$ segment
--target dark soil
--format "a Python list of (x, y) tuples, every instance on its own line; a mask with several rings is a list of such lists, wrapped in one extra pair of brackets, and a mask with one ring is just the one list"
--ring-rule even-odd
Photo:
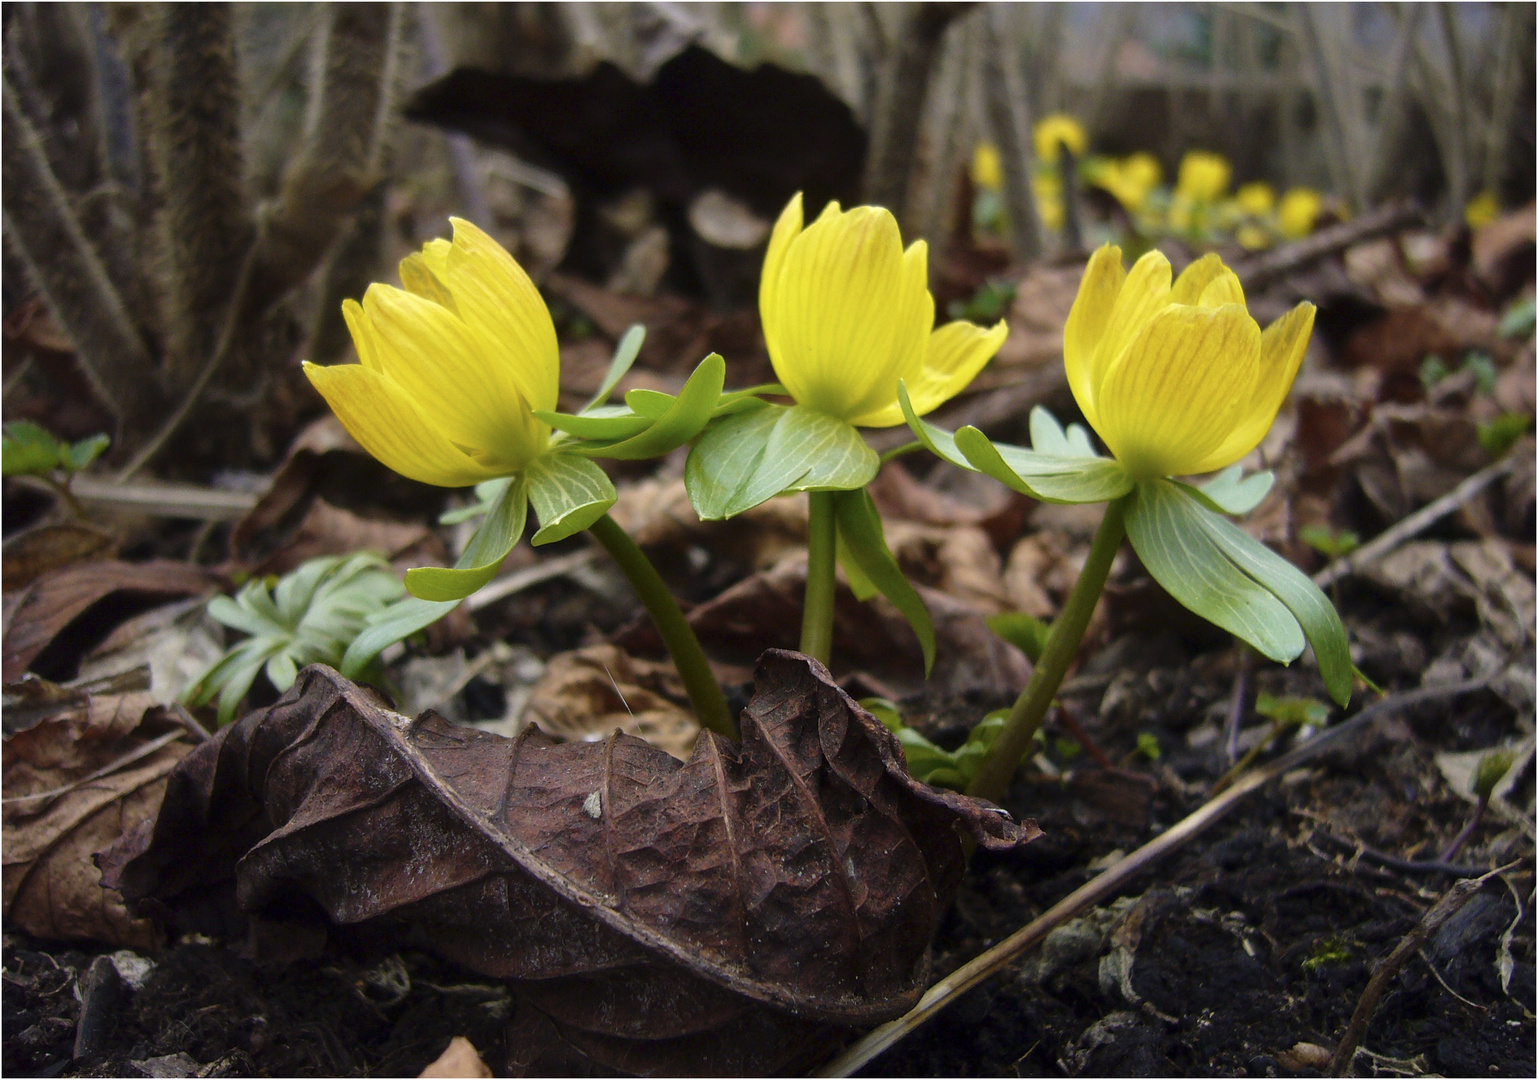
[[(1392, 950), (1457, 876), (1374, 861), (1373, 850), (1400, 858), (1429, 858), (1463, 825), (1470, 807), (1448, 790), (1432, 760), (1433, 751), (1491, 742), (1484, 728), (1510, 725), (1511, 709), (1490, 693), (1398, 718), (1258, 794), (1116, 900), (1059, 929), (1021, 964), (965, 997), (869, 1067), (868, 1075), (1320, 1075), (1318, 1055), (1338, 1040), (1376, 963)], [(157, 1075), (415, 1075), (457, 1035), (467, 1036), (498, 1075), (508, 1072), (505, 1031), (516, 1021), (517, 999), (506, 986), (407, 947), (334, 936), (314, 958), (283, 963), (253, 961), (253, 946), (186, 938), (161, 951), (143, 984), (101, 1004), (102, 1033), (95, 1051), (73, 1059), (82, 1007), (77, 988), (94, 954), (11, 935), (4, 947), (4, 1071), (11, 1076)], [(1226, 658), (1212, 653), (1171, 666), (1181, 650), (1172, 642), (1125, 638), (1083, 674), (1075, 707), (1097, 741), (1138, 772), (1098, 770), (1054, 737), (1049, 755), (1078, 770), (1016, 783), (1010, 808), (1037, 816), (1047, 834), (1010, 857), (979, 856), (936, 942), (936, 972), (949, 971), (1035, 917), (1122, 852), (1129, 852), (1197, 807), (1207, 787), (1184, 784), (1222, 771), (1221, 750), (1190, 736), (1224, 707)], [(1516, 871), (1488, 885), (1396, 977), (1366, 1032), (1357, 1075), (1529, 1076), (1534, 1074), (1532, 864), (1525, 858)], [(1531, 855), (1527, 838), (1503, 821), (1486, 820), (1458, 858), (1477, 868)], [(1307, 671), (1263, 671), (1261, 684), (1276, 693), (1307, 688)], [(1128, 753), (1138, 731), (1152, 731), (1166, 751), (1155, 764)], [(1502, 954), (1511, 971), (1502, 987)]]

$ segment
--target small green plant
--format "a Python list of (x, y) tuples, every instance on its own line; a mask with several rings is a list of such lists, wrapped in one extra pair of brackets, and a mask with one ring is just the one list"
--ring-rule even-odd
[(1021, 612), (1009, 612), (987, 617), (986, 624), (999, 637), (1018, 648), (1034, 663), (1039, 661), (1051, 630), (1051, 624), (1027, 613)]
[(1448, 377), (1451, 373), (1446, 363), (1440, 355), (1432, 354), (1425, 357), (1419, 369), (1419, 377), (1423, 386), (1429, 390)]
[(1298, 696), (1286, 696), (1278, 697), (1262, 692), (1257, 697), (1255, 708), (1257, 714), (1271, 720), (1281, 730), (1294, 727), (1323, 726), (1329, 718), (1330, 708), (1328, 704), (1313, 698)]
[(219, 697), (218, 721), (221, 726), (233, 720), (236, 709), (261, 670), (276, 689), (283, 692), (293, 684), (299, 668), (316, 662), (338, 665), (353, 640), (393, 603), (406, 595), (404, 587), (385, 559), (368, 552), (311, 559), (280, 579), (259, 579), (248, 582), (233, 598), (218, 595), (209, 602), (208, 613), (217, 621), (249, 636), (232, 647), (188, 688), (182, 699), (193, 708)]
[(1517, 301), (1509, 307), (1502, 317), (1498, 325), (1498, 332), (1502, 337), (1520, 339), (1527, 338), (1533, 334), (1535, 325), (1535, 300), (1530, 296)]
[(964, 791), (972, 783), (1004, 725), (1009, 710), (998, 710), (990, 713), (970, 731), (965, 742), (954, 751), (944, 750), (916, 730), (906, 725), (900, 712), (894, 702), (878, 698), (866, 698), (859, 703), (896, 735), (902, 745), (909, 773), (926, 784)]
[(1513, 412), (1503, 414), (1489, 421), (1478, 423), (1476, 431), (1477, 437), (1482, 447), (1492, 459), (1502, 457), (1531, 426), (1531, 420), (1526, 414)]
[(1325, 526), (1306, 526), (1298, 530), (1298, 536), (1304, 543), (1329, 559), (1344, 557), (1357, 549), (1360, 545), (1360, 538), (1355, 532), (1348, 530), (1335, 531)]
[(988, 280), (978, 287), (973, 296), (965, 301), (954, 301), (947, 307), (947, 314), (953, 319), (984, 323), (993, 323), (1007, 315), (1015, 299), (1017, 288), (1015, 282), (1004, 280)]
[(1150, 732), (1144, 732), (1137, 735), (1136, 751), (1152, 763), (1159, 760), (1161, 752), (1157, 737)]
[(3, 447), (3, 476), (25, 475), (37, 478), (53, 489), (77, 517), (83, 514), (70, 489), (74, 476), (92, 463), (110, 444), (110, 437), (102, 433), (74, 443), (59, 439), (38, 424), (28, 421), (5, 423), (0, 443)]
[(1353, 951), (1351, 943), (1342, 938), (1332, 935), (1319, 943), (1311, 955), (1303, 960), (1301, 966), (1307, 972), (1314, 973), (1327, 966), (1334, 966), (1348, 962), (1351, 958)]

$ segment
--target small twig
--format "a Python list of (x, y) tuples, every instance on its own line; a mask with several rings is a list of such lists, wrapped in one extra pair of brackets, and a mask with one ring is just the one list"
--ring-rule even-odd
[(1462, 507), (1492, 483), (1512, 470), (1516, 459), (1510, 455), (1467, 478), (1450, 492), (1405, 518), (1350, 554), (1338, 559), (1313, 576), (1314, 584), (1324, 588), (1384, 556), (1443, 517)]
[(1376, 968), (1361, 996), (1345, 1033), (1337, 1046), (1329, 1067), (1330, 1075), (1339, 1077), (1346, 1074), (1358, 1047), (1389, 983), (1412, 955), (1418, 952), (1425, 939), (1461, 909), (1486, 882), (1516, 865), (1512, 863), (1474, 878), (1466, 878), (1455, 883)]
[(1446, 859), (1430, 860), (1411, 860), (1398, 857), (1323, 830), (1312, 833), (1312, 838), (1322, 838), (1352, 853), (1352, 860), (1363, 860), (1406, 873), (1437, 873), (1455, 876), (1469, 876), (1484, 873), (1485, 867), (1454, 864)]
[(1247, 795), (1388, 714), (1421, 702), (1457, 696), (1484, 688), (1489, 679), (1479, 679), (1415, 690), (1379, 701), (1262, 768), (1241, 777), (1231, 788), (1209, 801), (1174, 826), (1085, 884), (1014, 934), (931, 986), (911, 1012), (872, 1030), (814, 1074), (823, 1077), (847, 1077), (1038, 944), (1051, 931), (1116, 892), (1129, 881), (1212, 826)]
[(1443, 863), (1450, 863), (1468, 842), (1481, 822), (1489, 804), (1489, 795), (1485, 794), (1480, 796), (1466, 824), (1442, 852), (1439, 857)]
[(1244, 719), (1254, 707), (1254, 687), (1253, 683), (1254, 651), (1244, 642), (1236, 637), (1235, 644), (1238, 662), (1229, 712), (1226, 723), (1225, 744), (1227, 758), (1231, 765), (1237, 761), (1239, 756), (1238, 745), (1239, 735)]
[(1338, 253), (1358, 243), (1394, 233), (1423, 220), (1423, 212), (1414, 203), (1400, 202), (1388, 205), (1355, 219), (1326, 228), (1308, 237), (1236, 263), (1233, 268), (1247, 291), (1259, 290), (1278, 278)]

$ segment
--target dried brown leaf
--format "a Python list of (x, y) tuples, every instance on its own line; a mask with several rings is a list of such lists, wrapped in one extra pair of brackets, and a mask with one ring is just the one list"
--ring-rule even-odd
[(417, 928), (447, 956), (484, 974), (511, 979), (567, 1043), (605, 1066), (636, 1072), (764, 1071), (802, 1053), (826, 1024), (865, 1025), (906, 1011), (928, 982), (928, 941), (964, 867), (958, 825), (985, 847), (1005, 850), (1036, 834), (989, 805), (922, 785), (908, 776), (897, 740), (834, 685), (823, 667), (798, 654), (770, 651), (761, 658), (739, 745), (705, 732), (687, 763), (619, 732), (600, 743), (556, 743), (531, 727), (514, 740), (451, 725), (430, 712), (414, 722), (379, 707), (372, 697), (325, 667), (309, 667), (277, 705), (253, 712), (193, 752), (173, 774), (161, 815), (104, 854), (105, 879), (130, 898), (192, 922), (225, 904), (249, 915), (296, 910), (295, 900), (308, 897), (337, 924)]
[(634, 658), (614, 645), (602, 644), (556, 655), (532, 689), (523, 716), (547, 734), (566, 742), (603, 740), (616, 730), (639, 737), (683, 761), (690, 756), (701, 728), (686, 706), (687, 695), (673, 665)]
[[(8, 615), (4, 637), (3, 678), (13, 682), (78, 618), (99, 602), (113, 598), (123, 601), (110, 612), (101, 612), (103, 625), (84, 628), (99, 641), (117, 620), (164, 600), (211, 591), (218, 582), (212, 574), (192, 564), (160, 560), (143, 563), (112, 561), (82, 564), (45, 575), (29, 586)], [(54, 666), (69, 669), (78, 658), (65, 644), (60, 648), (72, 655), (51, 657)]]
[(7, 539), (4, 544), (3, 567), (0, 572), (6, 590), (14, 590), (29, 584), (44, 574), (84, 561), (111, 557), (116, 548), (116, 536), (106, 531), (83, 523), (58, 523), (32, 529)]
[(118, 893), (103, 888), (92, 856), (158, 810), (167, 775), (190, 747), (158, 737), (143, 720), (151, 701), (149, 694), (132, 693), (65, 702), (62, 710), (4, 741), (3, 884), (0, 888), (7, 922), (39, 937), (68, 940), (94, 939), (125, 947), (148, 948), (158, 944), (158, 931), (148, 920), (130, 918)]

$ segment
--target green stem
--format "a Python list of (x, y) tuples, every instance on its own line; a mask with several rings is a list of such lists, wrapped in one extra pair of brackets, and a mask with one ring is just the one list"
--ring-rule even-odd
[(1085, 565), (1060, 615), (1054, 620), (1042, 652), (1025, 689), (1019, 695), (1004, 726), (966, 794), (1000, 802), (1021, 759), (1030, 746), (1077, 651), (1090, 618), (1102, 592), (1113, 561), (1125, 533), (1123, 500), (1109, 502)]
[(589, 530), (620, 567), (650, 614), (674, 662), (701, 724), (725, 738), (738, 739), (738, 731), (724, 696), (696, 636), (676, 601), (644, 552), (609, 515), (605, 514), (592, 525)]
[(801, 651), (826, 665), (831, 656), (835, 590), (836, 541), (835, 491), (814, 491), (809, 493), (809, 550), (801, 638)]

